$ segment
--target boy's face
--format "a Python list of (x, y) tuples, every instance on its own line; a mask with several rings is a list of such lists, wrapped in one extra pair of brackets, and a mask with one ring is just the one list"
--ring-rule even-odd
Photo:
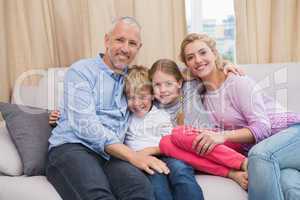
[(137, 92), (138, 91), (133, 91), (133, 89), (128, 89), (130, 90), (126, 92), (126, 94), (128, 102), (128, 107), (131, 112), (138, 117), (144, 117), (150, 110), (152, 106), (153, 96), (151, 93), (151, 91), (149, 88), (145, 88)]

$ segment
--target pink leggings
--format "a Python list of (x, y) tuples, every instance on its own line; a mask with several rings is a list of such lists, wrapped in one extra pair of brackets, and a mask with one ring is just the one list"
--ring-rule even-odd
[(240, 153), (241, 148), (240, 144), (226, 143), (223, 145), (216, 145), (213, 150), (209, 153), (204, 155), (198, 155), (192, 147), (192, 143), (195, 138), (199, 133), (194, 129), (190, 127), (184, 126), (178, 126), (172, 130), (172, 134), (165, 136), (161, 139), (159, 147), (162, 154), (184, 161), (192, 166), (196, 169), (200, 171), (220, 176), (227, 177), (230, 170), (235, 169), (239, 170), (243, 161), (245, 160), (245, 156)]

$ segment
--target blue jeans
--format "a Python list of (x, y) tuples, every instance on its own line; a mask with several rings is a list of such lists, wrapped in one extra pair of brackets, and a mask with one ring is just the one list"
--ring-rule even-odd
[(248, 194), (249, 200), (300, 200), (300, 129), (300, 125), (297, 124), (276, 134), (254, 146), (249, 153), (249, 163), (248, 167), (249, 173), (249, 179)]
[(46, 168), (46, 174), (47, 178), (64, 200), (92, 200), (96, 199), (107, 200), (154, 200), (154, 193), (150, 182), (143, 172), (126, 162), (113, 157), (108, 161), (104, 159), (94, 152), (80, 144), (64, 144), (50, 150), (48, 157), (48, 162)]
[(202, 191), (195, 178), (194, 169), (190, 166), (179, 160), (167, 157), (158, 157), (166, 163), (170, 170), (170, 173), (167, 175), (156, 173), (148, 176), (153, 187), (154, 191), (155, 199), (158, 200), (181, 200), (185, 199), (192, 200), (202, 200), (204, 199)]

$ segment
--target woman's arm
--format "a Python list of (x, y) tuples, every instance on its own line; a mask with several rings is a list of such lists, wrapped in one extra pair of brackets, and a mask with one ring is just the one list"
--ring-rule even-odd
[(255, 139), (250, 129), (246, 128), (240, 128), (242, 129), (238, 129), (230, 131), (223, 131), (224, 139), (226, 142), (243, 143), (251, 143), (249, 144), (255, 143)]
[(248, 143), (250, 144), (255, 143), (255, 139), (251, 131), (247, 128), (241, 128), (243, 129), (238, 129), (230, 131), (217, 132), (211, 131), (207, 129), (199, 130), (199, 135), (193, 140), (193, 144), (192, 147), (198, 154), (203, 155), (209, 153), (213, 150), (216, 145), (220, 144), (224, 144), (225, 142), (242, 143)]
[(224, 143), (225, 142), (231, 142), (247, 144), (253, 144), (258, 142), (270, 136), (271, 132), (271, 127), (269, 119), (267, 115), (264, 101), (261, 92), (256, 83), (248, 78), (244, 77), (239, 77), (226, 86), (226, 94), (228, 97), (231, 106), (240, 113), (242, 119), (243, 117), (246, 125), (242, 128), (234, 130), (225, 131), (218, 133), (208, 130), (202, 130), (201, 134), (194, 140), (193, 146), (198, 153), (202, 154), (210, 152), (214, 147), (215, 145)]

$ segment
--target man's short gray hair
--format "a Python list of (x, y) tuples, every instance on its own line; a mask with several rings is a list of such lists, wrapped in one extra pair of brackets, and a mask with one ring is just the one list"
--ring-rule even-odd
[(141, 26), (137, 20), (133, 17), (129, 16), (125, 16), (121, 17), (118, 17), (113, 19), (112, 22), (111, 26), (109, 30), (109, 33), (111, 33), (115, 27), (119, 22), (123, 22), (130, 25), (136, 26), (139, 30), (139, 31), (141, 30)]

